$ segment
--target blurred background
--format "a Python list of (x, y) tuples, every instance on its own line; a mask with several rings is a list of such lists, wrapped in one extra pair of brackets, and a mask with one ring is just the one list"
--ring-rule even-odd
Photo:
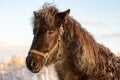
[[(110, 49), (111, 51), (115, 53), (115, 55), (120, 55), (120, 0), (76, 0), (78, 1), (72, 0), (18, 0), (0, 0), (0, 80), (52, 80), (56, 78), (51, 77), (57, 74), (56, 73), (52, 74), (52, 76), (48, 75), (54, 72), (54, 70), (53, 66), (49, 68), (44, 68), (42, 72), (44, 74), (42, 75), (41, 76), (39, 72), (36, 76), (36, 74), (33, 74), (26, 69), (25, 64), (25, 58), (27, 55), (32, 42), (33, 34), (32, 29), (33, 23), (32, 25), (33, 12), (41, 8), (42, 6), (45, 2), (50, 3), (51, 3), (57, 7), (60, 11), (63, 11), (69, 9), (71, 10), (70, 15), (71, 16), (79, 22), (82, 26), (84, 28), (96, 39), (96, 41), (104, 45)], [(57, 76), (56, 79), (57, 80)]]

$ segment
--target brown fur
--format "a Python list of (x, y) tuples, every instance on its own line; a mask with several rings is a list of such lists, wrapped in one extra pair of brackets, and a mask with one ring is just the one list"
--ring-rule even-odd
[[(63, 51), (61, 51), (60, 57), (59, 61), (56, 53), (52, 54), (49, 58), (46, 65), (51, 65), (49, 64), (55, 63), (58, 74), (60, 80), (119, 80), (120, 78), (120, 57), (116, 57), (109, 49), (100, 44), (96, 42), (90, 34), (84, 29), (81, 26), (78, 22), (71, 17), (69, 16), (65, 17), (65, 20), (59, 18), (62, 16), (56, 16), (58, 12), (59, 13), (58, 9), (53, 6), (45, 6), (44, 8), (35, 13), (34, 26), (35, 29), (39, 30), (40, 26), (41, 26), (45, 24), (49, 25), (49, 27), (52, 27), (52, 29), (58, 29), (61, 24), (63, 24), (64, 33), (62, 37), (62, 47)], [(50, 29), (48, 27), (46, 28)], [(38, 43), (40, 42), (38, 41), (37, 41)], [(42, 45), (44, 45), (43, 43)], [(38, 49), (37, 47), (36, 49)]]

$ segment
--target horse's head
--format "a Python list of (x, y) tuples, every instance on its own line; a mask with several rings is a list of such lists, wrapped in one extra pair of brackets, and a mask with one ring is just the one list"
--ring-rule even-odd
[(36, 73), (40, 71), (43, 66), (51, 63), (56, 62), (57, 58), (57, 54), (59, 53), (59, 49), (61, 44), (61, 40), (63, 40), (61, 38), (64, 32), (63, 27), (63, 25), (70, 11), (71, 10), (68, 10), (64, 12), (58, 12), (58, 10), (54, 7), (46, 7), (48, 8), (43, 8), (43, 9), (37, 12), (34, 12), (34, 26), (33, 30), (34, 36), (32, 44), (30, 50), (26, 59), (26, 64), (28, 69), (34, 73)]

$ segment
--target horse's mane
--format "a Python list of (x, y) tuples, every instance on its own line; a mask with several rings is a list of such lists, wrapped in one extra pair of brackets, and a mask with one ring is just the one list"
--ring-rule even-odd
[[(64, 44), (65, 46), (68, 45), (70, 49), (68, 50), (71, 50), (69, 54), (67, 55), (71, 55), (71, 54), (75, 56), (73, 60), (75, 65), (77, 65), (77, 66), (79, 69), (80, 70), (88, 74), (88, 75), (92, 73), (96, 73), (94, 72), (95, 70), (97, 74), (97, 71), (102, 71), (103, 69), (103, 73), (105, 69), (106, 71), (106, 65), (109, 63), (107, 63), (109, 59), (113, 57), (113, 53), (106, 47), (105, 47), (101, 44), (97, 43), (94, 39), (92, 35), (83, 28), (81, 26), (78, 22), (71, 17), (69, 16), (67, 19), (67, 23), (64, 24), (65, 32), (65, 36), (64, 34), (63, 39), (64, 41), (62, 42), (66, 42)], [(70, 58), (65, 58), (68, 59)], [(78, 62), (75, 61), (80, 61)], [(72, 55), (71, 57), (73, 57)]]

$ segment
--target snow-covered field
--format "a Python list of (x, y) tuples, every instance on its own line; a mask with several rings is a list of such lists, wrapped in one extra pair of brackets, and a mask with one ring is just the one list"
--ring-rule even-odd
[(25, 59), (23, 58), (21, 58), (17, 56), (13, 56), (10, 60), (6, 62), (0, 61), (0, 80), (58, 80), (57, 75), (56, 71), (55, 73), (54, 65), (52, 65), (48, 67), (44, 67), (41, 72), (37, 73), (38, 74), (32, 73), (26, 68), (25, 63)]

